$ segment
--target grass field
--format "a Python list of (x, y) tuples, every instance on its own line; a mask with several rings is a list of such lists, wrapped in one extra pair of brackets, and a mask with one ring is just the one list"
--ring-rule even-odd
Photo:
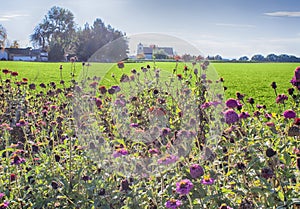
[[(290, 81), (292, 77), (295, 67), (300, 65), (300, 63), (213, 63), (212, 65), (220, 77), (225, 78), (224, 86), (228, 87), (225, 93), (226, 98), (235, 97), (236, 91), (245, 94), (246, 98), (253, 97), (256, 104), (264, 104), (272, 109), (276, 108), (275, 97), (274, 91), (270, 85), (274, 81), (278, 84), (277, 93), (279, 94), (283, 93), (287, 94), (287, 89), (291, 87)], [(7, 69), (18, 72), (20, 77), (25, 77), (29, 79), (29, 82), (46, 83), (53, 81), (57, 83), (61, 80), (60, 65), (62, 65), (62, 77), (67, 83), (71, 78), (71, 73), (74, 66), (69, 63), (48, 63), (26, 62), (0, 62), (0, 69)], [(123, 70), (118, 69), (116, 64), (93, 64), (89, 67), (84, 68), (89, 77), (96, 75), (103, 78), (102, 82), (105, 86), (110, 84), (115, 81), (111, 76), (114, 74), (117, 80), (123, 71), (128, 73), (134, 68), (138, 70), (148, 64), (153, 67), (154, 63), (126, 63)], [(171, 71), (176, 67), (176, 63), (156, 63), (156, 66), (164, 72)], [(75, 68), (75, 76), (82, 75), (82, 71), (83, 67), (81, 63), (76, 63)], [(184, 63), (179, 63), (178, 68), (179, 73), (183, 69)], [(217, 78), (217, 74), (212, 76)]]

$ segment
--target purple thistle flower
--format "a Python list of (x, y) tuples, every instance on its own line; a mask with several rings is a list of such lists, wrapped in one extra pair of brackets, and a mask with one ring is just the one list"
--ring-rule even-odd
[(204, 177), (200, 182), (205, 185), (212, 185), (214, 183), (215, 179), (209, 177), (211, 176), (207, 175), (205, 176)]
[(231, 98), (227, 100), (226, 103), (225, 103), (228, 108), (236, 108), (238, 105), (238, 103), (235, 99)]
[(238, 121), (239, 120), (239, 116), (238, 115), (234, 110), (230, 109), (226, 111), (225, 112), (224, 114), (225, 118), (225, 122), (228, 124), (232, 124)]
[(211, 102), (206, 102), (201, 105), (201, 109), (205, 109), (209, 108), (212, 104)]
[(286, 110), (285, 112), (284, 110), (283, 116), (287, 119), (291, 119), (296, 118), (296, 113), (292, 110)]
[(165, 205), (167, 209), (168, 208), (171, 209), (175, 209), (179, 208), (182, 204), (183, 203), (179, 200), (173, 199), (171, 199), (167, 201)]
[(176, 183), (176, 192), (182, 195), (184, 195), (188, 194), (193, 187), (193, 183), (188, 179), (183, 179), (185, 180), (182, 180)]
[(130, 127), (137, 128), (139, 125), (136, 123), (132, 123), (131, 122)]
[(194, 164), (190, 166), (190, 174), (192, 178), (197, 178), (203, 175), (204, 175), (204, 170), (201, 166), (197, 164)]
[(242, 112), (239, 114), (239, 118), (242, 119), (246, 119), (250, 117), (250, 114), (247, 112)]
[(261, 171), (261, 176), (266, 179), (271, 178), (274, 176), (274, 173), (272, 169), (265, 167), (267, 168), (263, 168)]
[(19, 156), (15, 154), (12, 158), (13, 159), (11, 163), (11, 165), (18, 165), (23, 163), (26, 162), (25, 158), (19, 157)]
[(288, 97), (284, 94), (280, 94), (282, 95), (278, 95), (276, 99), (276, 103), (279, 103), (277, 104), (282, 103), (283, 104), (285, 100), (288, 100)]
[(161, 131), (161, 137), (165, 137), (169, 135), (171, 133), (171, 129), (169, 128), (162, 128)]
[(120, 148), (118, 149), (113, 153), (113, 157), (115, 158), (123, 156), (128, 155), (128, 151), (124, 148)]
[(9, 204), (8, 200), (7, 202), (6, 200), (5, 202), (0, 204), (0, 209), (4, 209), (8, 208)]

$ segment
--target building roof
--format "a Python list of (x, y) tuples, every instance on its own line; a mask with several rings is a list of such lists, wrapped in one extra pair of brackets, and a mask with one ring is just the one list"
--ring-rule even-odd
[(27, 56), (36, 56), (40, 54), (42, 52), (38, 49), (24, 48), (6, 48), (5, 50), (8, 52), (6, 53), (13, 54)]
[[(164, 52), (168, 55), (174, 55), (173, 50), (173, 48), (171, 47), (157, 47), (154, 49), (159, 50), (165, 51)], [(143, 47), (143, 50), (144, 54), (153, 54), (153, 48), (151, 47)]]

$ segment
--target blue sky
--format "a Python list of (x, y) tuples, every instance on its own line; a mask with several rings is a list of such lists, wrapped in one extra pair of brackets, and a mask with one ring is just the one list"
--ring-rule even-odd
[(40, 23), (52, 6), (59, 6), (70, 10), (75, 15), (75, 20), (79, 28), (83, 26), (85, 22), (92, 24), (96, 18), (100, 18), (106, 23), (130, 35), (145, 33), (161, 33), (179, 38), (189, 42), (196, 47), (205, 55), (214, 55), (219, 54), (225, 58), (238, 58), (244, 55), (250, 57), (255, 54), (261, 54), (266, 55), (270, 53), (281, 54), (293, 54), (300, 57), (300, 0), (253, 0), (249, 1), (239, 0), (138, 0), (35, 0), (10, 0), (1, 5), (0, 12), (0, 22), (6, 29), (8, 34), (8, 38), (12, 43), (14, 39), (21, 43), (22, 47), (30, 46), (29, 37), (36, 25)]

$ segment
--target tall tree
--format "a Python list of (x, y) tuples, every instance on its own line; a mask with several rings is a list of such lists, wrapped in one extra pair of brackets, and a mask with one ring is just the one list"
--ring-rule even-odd
[[(86, 23), (83, 29), (78, 32), (78, 36), (77, 49), (76, 53), (79, 59), (79, 60), (86, 61), (95, 53), (97, 52), (101, 53), (101, 58), (97, 55), (93, 56), (94, 61), (99, 61), (99, 60), (103, 61), (107, 60), (108, 61), (117, 61), (117, 59), (122, 59), (126, 58), (128, 46), (125, 36), (121, 31), (115, 29), (110, 25), (105, 25), (101, 19), (97, 18), (91, 27)], [(106, 44), (111, 43), (110, 46)]]
[[(49, 53), (55, 54), (57, 51), (51, 52), (51, 50), (58, 50), (59, 48), (58, 54), (61, 54), (61, 50), (62, 48), (65, 54), (73, 50), (75, 45), (76, 40), (75, 36), (76, 32), (75, 27), (74, 16), (71, 11), (55, 6), (49, 10), (47, 14), (39, 25), (35, 27), (33, 34), (31, 36), (31, 41), (45, 50), (48, 50)], [(63, 58), (63, 56), (59, 58), (55, 56), (55, 60), (50, 61), (61, 61)]]
[(0, 24), (0, 48), (5, 47), (5, 42), (7, 38), (7, 33), (5, 28)]

